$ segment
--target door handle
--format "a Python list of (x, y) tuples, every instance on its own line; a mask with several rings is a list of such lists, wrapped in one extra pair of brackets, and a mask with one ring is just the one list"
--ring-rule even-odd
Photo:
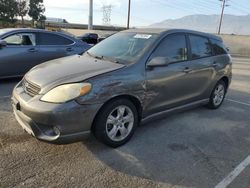
[(71, 52), (74, 50), (71, 48), (67, 48), (66, 51)]
[(188, 67), (186, 67), (183, 71), (184, 73), (188, 73), (192, 71), (193, 70)]
[(38, 49), (33, 48), (30, 48), (28, 51), (33, 53), (38, 51), (36, 50)]
[(219, 66), (218, 65), (217, 62), (213, 62), (212, 66), (215, 67)]

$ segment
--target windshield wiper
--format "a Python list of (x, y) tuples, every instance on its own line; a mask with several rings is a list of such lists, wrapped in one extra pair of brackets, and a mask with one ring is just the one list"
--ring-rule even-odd
[(117, 59), (109, 57), (106, 57), (102, 56), (102, 59), (107, 60), (114, 63), (120, 63)]
[(104, 56), (100, 56), (94, 55), (88, 52), (87, 53), (88, 55), (97, 59), (101, 60), (105, 60), (116, 63), (121, 63), (119, 61), (114, 58)]
[(86, 53), (90, 56), (95, 58), (98, 59), (103, 59), (103, 56), (97, 56), (92, 54), (87, 51)]

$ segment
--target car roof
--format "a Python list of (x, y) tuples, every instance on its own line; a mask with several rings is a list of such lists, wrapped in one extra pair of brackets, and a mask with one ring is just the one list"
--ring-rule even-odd
[[(7, 28), (5, 29), (0, 29), (0, 35), (5, 35), (6, 33), (19, 32), (39, 32), (48, 33), (52, 33), (62, 35), (73, 38), (75, 38), (67, 34), (60, 32), (50, 31), (42, 29), (26, 28)], [(4, 32), (1, 32), (2, 31)]]
[(25, 31), (23, 32), (28, 31), (47, 31), (42, 29), (27, 28), (6, 28), (4, 29), (0, 29), (1, 30), (5, 32), (20, 31)]
[(8, 28), (4, 29), (0, 29), (0, 37), (3, 37), (10, 34), (18, 32), (35, 32), (39, 33), (37, 32), (47, 33), (51, 33), (63, 36), (64, 37), (66, 37), (76, 42), (76, 41), (80, 41), (74, 36), (72, 36), (64, 32), (49, 31), (47, 30), (41, 29), (25, 28)]
[(218, 40), (222, 40), (221, 37), (219, 37), (215, 35), (207, 33), (191, 30), (185, 29), (174, 29), (158, 28), (137, 28), (139, 29), (135, 28), (137, 29), (132, 29), (121, 31), (124, 32), (128, 32), (143, 33), (147, 33), (163, 35), (169, 33), (178, 33), (176, 32), (181, 33), (179, 32), (194, 34), (204, 36), (210, 38), (212, 38)]

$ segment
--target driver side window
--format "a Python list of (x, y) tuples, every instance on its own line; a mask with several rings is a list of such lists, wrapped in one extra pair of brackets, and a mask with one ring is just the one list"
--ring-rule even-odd
[(14, 46), (18, 46), (22, 45), (23, 46), (28, 46), (32, 45), (35, 46), (36, 44), (35, 39), (35, 35), (30, 33), (25, 34), (23, 33), (19, 33), (17, 34), (16, 34), (9, 36), (4, 39), (7, 43), (7, 45)]
[(188, 59), (187, 48), (186, 42), (186, 38), (184, 34), (173, 34), (166, 37), (166, 38), (162, 40), (160, 44), (153, 53), (151, 59), (155, 58), (156, 57), (161, 57), (169, 59), (170, 62), (172, 63), (176, 62), (185, 61)]

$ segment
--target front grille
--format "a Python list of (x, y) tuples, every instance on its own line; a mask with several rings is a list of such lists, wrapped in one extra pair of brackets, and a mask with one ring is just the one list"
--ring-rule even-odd
[(22, 84), (22, 86), (25, 92), (29, 95), (33, 97), (36, 95), (38, 95), (41, 90), (42, 89), (38, 86), (25, 79), (23, 79)]

